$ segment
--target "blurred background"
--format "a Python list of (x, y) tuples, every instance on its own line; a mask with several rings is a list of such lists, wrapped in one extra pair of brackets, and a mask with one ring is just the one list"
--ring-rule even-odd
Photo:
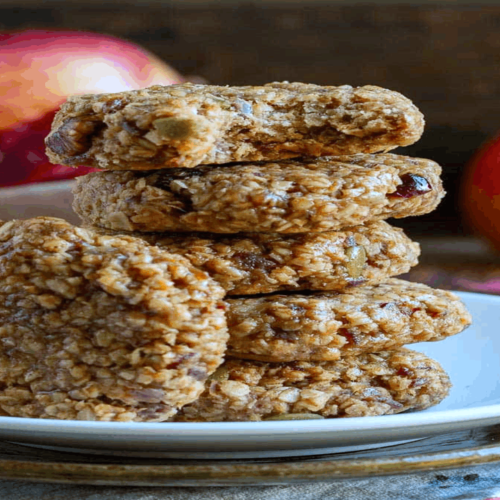
[[(85, 30), (117, 36), (136, 43), (156, 55), (189, 80), (204, 81), (216, 84), (257, 84), (280, 80), (299, 81), (330, 85), (350, 84), (354, 86), (372, 84), (399, 91), (413, 100), (425, 115), (427, 124), (425, 134), (417, 144), (396, 152), (433, 159), (444, 167), (443, 178), (448, 194), (438, 210), (427, 216), (394, 221), (415, 237), (433, 236), (460, 237), (472, 234), (471, 225), (464, 222), (463, 212), (468, 210), (466, 196), (460, 189), (466, 166), (484, 142), (493, 139), (500, 129), (500, 1), (444, 1), (268, 0), (84, 0), (80, 1), (34, 0), (3, 0), (0, 4), (0, 32), (27, 29), (56, 29)], [(489, 174), (484, 179), (491, 184), (495, 179)], [(488, 216), (489, 220), (500, 217), (499, 212)], [(500, 152), (493, 157), (498, 162)]]

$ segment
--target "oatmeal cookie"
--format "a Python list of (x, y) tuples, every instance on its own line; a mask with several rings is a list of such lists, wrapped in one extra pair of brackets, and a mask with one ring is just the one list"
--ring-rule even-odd
[(256, 87), (232, 87), (186, 84), (152, 87), (148, 89), (109, 94), (70, 97), (57, 114), (50, 135), (46, 138), (47, 154), (53, 163), (73, 166), (84, 165), (111, 170), (145, 170), (172, 167), (192, 168), (202, 164), (221, 164), (238, 161), (277, 160), (307, 155), (316, 156), (379, 152), (414, 143), (420, 138), (424, 125), (423, 116), (410, 100), (398, 93), (373, 86), (354, 88), (350, 86), (326, 87), (309, 84), (283, 82)]
[(171, 169), (149, 172), (97, 172), (78, 178), (74, 191), (74, 210), (86, 223), (114, 230), (153, 232), (170, 231), (198, 231), (220, 233), (261, 232), (296, 233), (333, 231), (391, 217), (399, 218), (424, 214), (433, 210), (444, 195), (440, 179), (441, 167), (432, 161), (389, 154), (380, 154), (293, 160), (276, 163), (247, 164), (189, 169)]
[(460, 299), (451, 292), (433, 289), (425, 285), (396, 279), (391, 279), (382, 284), (352, 289), (342, 293), (330, 292), (304, 294), (272, 295), (250, 298), (238, 298), (226, 299), (229, 306), (227, 317), (229, 331), (228, 354), (234, 357), (273, 362), (336, 360), (345, 356), (391, 349), (418, 342), (442, 340), (463, 330), (471, 323), (471, 317)]
[(227, 341), (227, 330), (222, 299), (224, 291), (206, 273), (197, 269), (184, 257), (167, 253), (136, 238), (100, 235), (71, 225), (60, 219), (42, 217), (5, 223), (0, 228), (0, 408), (11, 416), (66, 419), (130, 421), (163, 421), (174, 415), (180, 407), (195, 400), (203, 390), (206, 378), (221, 364)]
[(437, 362), (420, 353), (405, 349), (375, 353), (365, 353), (333, 362), (312, 362), (300, 361), (289, 363), (268, 363), (229, 359), (207, 380), (205, 390), (198, 400), (186, 406), (174, 417), (176, 421), (206, 421), (289, 420), (293, 419), (357, 417), (393, 414), (409, 410), (422, 410), (437, 404), (446, 397), (451, 386), (448, 375)]
[[(408, 238), (400, 228), (392, 227), (385, 222), (380, 221), (364, 226), (359, 226), (335, 232), (291, 234), (269, 233), (241, 233), (237, 235), (225, 235), (205, 233), (131, 233), (171, 253), (181, 254), (189, 259), (191, 263), (209, 274), (225, 289), (228, 295), (248, 295), (290, 290), (341, 290), (361, 285), (376, 284), (386, 279), (409, 271), (411, 267), (417, 265), (420, 252), (419, 245)], [(111, 231), (94, 227), (95, 231), (116, 234)]]

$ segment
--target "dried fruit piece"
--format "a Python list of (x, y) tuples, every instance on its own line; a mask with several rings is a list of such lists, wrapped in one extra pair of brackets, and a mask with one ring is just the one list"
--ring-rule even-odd
[(266, 271), (271, 271), (278, 267), (278, 263), (268, 258), (266, 258), (253, 252), (239, 252), (234, 254), (234, 257), (244, 270), (251, 270), (260, 269)]
[(411, 198), (415, 196), (419, 196), (432, 191), (432, 186), (426, 178), (419, 175), (408, 173), (401, 176), (402, 183), (398, 186), (396, 191), (388, 195), (390, 197)]
[(346, 248), (346, 255), (348, 259), (345, 265), (348, 273), (350, 277), (355, 279), (360, 277), (366, 264), (367, 260), (367, 256), (365, 248), (361, 245), (357, 245)]
[(346, 339), (348, 347), (349, 346), (351, 346), (360, 344), (360, 339), (359, 341), (358, 335), (345, 328), (341, 328), (340, 330), (339, 328), (338, 334), (342, 336)]
[(85, 119), (70, 118), (63, 123), (56, 132), (52, 134), (46, 139), (46, 143), (49, 148), (58, 154), (69, 156), (76, 156), (85, 153), (91, 146), (92, 135), (96, 132), (96, 130), (104, 126), (89, 118)]

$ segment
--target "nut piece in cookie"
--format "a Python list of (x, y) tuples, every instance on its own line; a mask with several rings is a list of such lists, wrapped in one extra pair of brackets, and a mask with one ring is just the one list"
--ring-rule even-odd
[(73, 166), (84, 165), (113, 170), (140, 170), (174, 168), (192, 168), (204, 164), (223, 164), (240, 161), (270, 161), (305, 156), (345, 155), (386, 151), (416, 142), (422, 134), (424, 123), (423, 115), (410, 100), (398, 93), (375, 86), (353, 87), (346, 85), (337, 87), (285, 82), (264, 85), (239, 87), (185, 84), (153, 87), (140, 90), (109, 94), (76, 96), (69, 98), (56, 115), (51, 134), (46, 138), (47, 154), (53, 163)]
[(0, 408), (11, 416), (68, 419), (116, 421), (163, 421), (173, 416), (182, 406), (195, 400), (203, 389), (205, 380), (221, 364), (227, 341), (222, 288), (205, 273), (197, 269), (181, 256), (170, 254), (133, 237), (101, 235), (76, 227), (60, 219), (41, 217), (35, 219), (6, 222), (0, 228)]
[(198, 400), (186, 406), (173, 418), (177, 421), (245, 421), (356, 417), (394, 414), (409, 410), (422, 410), (437, 404), (446, 397), (451, 386), (448, 375), (437, 362), (420, 353), (405, 349), (348, 357), (335, 362), (309, 362), (305, 361), (276, 364), (229, 359), (207, 381), (205, 390)]

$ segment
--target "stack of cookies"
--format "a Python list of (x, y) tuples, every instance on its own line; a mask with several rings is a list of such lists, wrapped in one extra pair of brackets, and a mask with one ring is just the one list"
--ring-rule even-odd
[[(197, 421), (292, 419), (380, 415), (423, 409), (438, 403), (448, 394), (450, 379), (436, 361), (402, 346), (416, 342), (441, 340), (462, 331), (471, 320), (459, 298), (448, 292), (392, 278), (416, 265), (420, 247), (384, 219), (420, 215), (432, 211), (444, 195), (436, 162), (386, 153), (391, 149), (416, 142), (423, 131), (424, 119), (412, 102), (398, 93), (376, 87), (331, 87), (285, 82), (256, 87), (228, 87), (186, 84), (113, 94), (71, 97), (58, 112), (46, 144), (53, 163), (96, 167), (103, 170), (77, 179), (74, 206), (86, 229), (72, 229), (95, 247), (145, 248), (143, 262), (166, 255), (179, 257), (184, 272), (170, 282), (183, 290), (194, 274), (205, 277), (204, 287), (190, 285), (190, 299), (196, 304), (181, 313), (197, 320), (189, 339), (174, 357), (169, 346), (164, 356), (158, 346), (156, 363), (173, 372), (190, 362), (185, 372), (199, 384), (191, 389), (185, 377), (176, 389), (191, 396), (170, 401), (170, 411), (163, 411), (157, 380), (143, 375), (141, 390), (128, 395), (127, 405), (143, 391), (151, 395), (153, 408), (131, 417), (130, 408), (117, 417), (91, 413), (78, 414), (77, 418)], [(117, 288), (140, 289), (160, 278), (135, 270), (126, 250), (127, 282), (118, 271), (112, 283)], [(229, 340), (221, 323), (216, 341), (213, 333), (216, 322), (207, 311), (225, 309)], [(209, 350), (210, 337), (217, 353), (209, 367), (199, 352)], [(106, 395), (102, 402), (119, 408), (124, 395)], [(175, 343), (175, 317), (169, 317), (167, 327)], [(66, 398), (88, 398), (80, 388)], [(119, 335), (103, 323), (101, 335)], [(109, 350), (109, 340), (99, 345), (103, 352)], [(140, 319), (133, 335), (141, 335)], [(90, 262), (94, 247), (83, 259)], [(214, 373), (225, 351), (226, 359)], [(135, 377), (130, 365), (126, 377)], [(128, 304), (138, 299), (131, 293)], [(169, 387), (168, 375), (161, 382)]]

